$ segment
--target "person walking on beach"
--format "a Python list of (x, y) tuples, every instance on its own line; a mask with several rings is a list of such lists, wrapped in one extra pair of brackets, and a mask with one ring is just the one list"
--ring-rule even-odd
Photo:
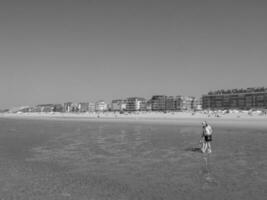
[(213, 130), (211, 126), (205, 121), (201, 123), (203, 124), (202, 125), (203, 131), (201, 137), (201, 141), (202, 145), (201, 150), (204, 154), (206, 152), (210, 153), (212, 152), (211, 148), (212, 134)]

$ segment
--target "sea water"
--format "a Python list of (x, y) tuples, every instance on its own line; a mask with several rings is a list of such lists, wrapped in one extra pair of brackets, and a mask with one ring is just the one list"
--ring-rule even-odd
[(113, 200), (124, 199), (142, 199), (146, 200), (167, 199), (262, 199), (266, 198), (267, 178), (267, 154), (266, 150), (267, 142), (266, 129), (247, 128), (226, 126), (214, 127), (214, 131), (211, 154), (202, 154), (199, 150), (199, 141), (201, 133), (201, 127), (190, 123), (185, 124), (165, 123), (158, 124), (151, 122), (122, 122), (63, 120), (0, 119), (0, 199), (89, 199), (100, 200), (109, 199)]

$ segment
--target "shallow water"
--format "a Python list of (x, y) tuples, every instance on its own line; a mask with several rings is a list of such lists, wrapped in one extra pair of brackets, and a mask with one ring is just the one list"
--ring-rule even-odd
[(263, 199), (267, 192), (267, 129), (249, 129), (234, 127), (214, 127), (215, 131), (212, 144), (213, 153), (205, 156), (199, 152), (198, 143), (202, 127), (187, 124), (185, 125), (145, 123), (117, 122), (61, 121), (36, 120), (0, 119), (0, 199), (92, 199), (96, 200), (109, 199), (113, 200), (126, 199), (142, 199), (146, 200), (171, 199)]

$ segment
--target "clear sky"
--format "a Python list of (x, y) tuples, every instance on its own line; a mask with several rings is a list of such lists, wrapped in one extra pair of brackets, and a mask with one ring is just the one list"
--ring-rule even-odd
[(1, 0), (0, 5), (0, 108), (24, 105), (34, 105), (42, 103), (62, 103), (68, 101), (94, 101), (102, 99), (108, 102), (114, 99), (135, 96), (149, 98), (154, 94), (201, 96), (211, 90), (267, 86), (267, 1), (251, 0), (158, 0)]

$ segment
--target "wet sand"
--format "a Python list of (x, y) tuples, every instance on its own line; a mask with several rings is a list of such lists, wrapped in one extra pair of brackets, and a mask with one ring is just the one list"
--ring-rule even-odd
[(0, 199), (76, 199), (112, 200), (127, 199), (142, 199), (146, 200), (169, 199), (241, 199), (245, 200), (256, 199), (263, 199), (267, 192), (267, 129), (264, 121), (256, 122), (229, 121), (224, 123), (215, 120), (211, 121), (215, 129), (212, 154), (205, 155), (199, 152), (198, 144), (201, 128), (197, 119), (192, 121), (184, 120), (168, 123), (160, 121), (147, 121), (143, 123), (139, 121), (111, 121), (47, 120), (11, 119), (0, 119)]

